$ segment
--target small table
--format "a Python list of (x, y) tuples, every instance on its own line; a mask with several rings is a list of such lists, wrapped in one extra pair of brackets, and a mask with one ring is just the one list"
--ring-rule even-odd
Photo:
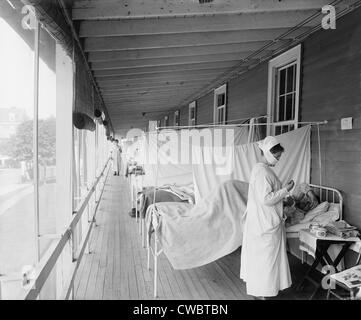
[(335, 280), (337, 286), (341, 287), (344, 291), (348, 292), (349, 296), (349, 298), (347, 298), (343, 297), (331, 288), (328, 289), (327, 296), (327, 300), (329, 300), (331, 295), (335, 296), (337, 299), (342, 300), (356, 300), (356, 295), (360, 287), (356, 287), (352, 288), (347, 287), (346, 285), (341, 282), (337, 280)]
[[(319, 264), (323, 266), (332, 266), (337, 273), (338, 271), (337, 267), (346, 253), (350, 246), (356, 242), (360, 241), (360, 239), (356, 237), (344, 238), (346, 239), (337, 236), (329, 235), (325, 237), (317, 237), (312, 233), (308, 230), (300, 230), (300, 249), (307, 252), (311, 254), (315, 259), (313, 263), (309, 268), (296, 289), (301, 290), (306, 280), (307, 280), (314, 284), (315, 288), (309, 299), (311, 300), (319, 290), (322, 286), (322, 282), (320, 283), (312, 278), (310, 274), (315, 271)], [(329, 247), (334, 244), (342, 245), (342, 249), (333, 261), (328, 252)]]

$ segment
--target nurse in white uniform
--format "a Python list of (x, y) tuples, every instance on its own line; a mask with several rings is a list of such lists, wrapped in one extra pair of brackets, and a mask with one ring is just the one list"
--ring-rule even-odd
[(272, 169), (278, 162), (284, 150), (275, 137), (270, 136), (258, 143), (263, 155), (263, 162), (256, 164), (252, 170), (250, 180), (242, 246), (240, 277), (246, 282), (247, 294), (260, 298), (277, 296), (280, 291), (290, 287), (292, 283), (286, 249), (286, 235), (284, 223), (285, 219), (283, 215), (283, 199), (287, 196), (294, 185), (294, 181), (290, 181), (283, 189), (280, 181)]
[(119, 176), (121, 169), (122, 163), (122, 150), (120, 146), (119, 147), (119, 142), (118, 140), (114, 140), (112, 151), (112, 166), (114, 174)]

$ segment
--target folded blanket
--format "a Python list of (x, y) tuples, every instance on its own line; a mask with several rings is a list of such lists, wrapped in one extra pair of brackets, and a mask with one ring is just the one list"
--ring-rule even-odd
[(242, 243), (242, 218), (246, 208), (248, 189), (248, 183), (243, 182), (236, 180), (230, 180), (223, 183), (215, 189), (206, 197), (193, 206), (188, 203), (157, 203), (148, 207), (146, 218), (146, 222), (149, 232), (154, 228), (165, 253), (174, 269), (186, 269), (198, 267), (214, 261), (236, 250)]

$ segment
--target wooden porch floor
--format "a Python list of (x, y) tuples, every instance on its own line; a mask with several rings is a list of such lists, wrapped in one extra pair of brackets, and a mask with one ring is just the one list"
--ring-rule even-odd
[[(151, 270), (147, 270), (147, 254), (146, 249), (142, 248), (137, 222), (128, 215), (130, 208), (130, 192), (126, 181), (123, 177), (115, 176), (110, 176), (107, 182), (97, 216), (97, 226), (93, 231), (90, 241), (91, 253), (84, 255), (76, 277), (75, 286), (75, 299), (80, 300), (153, 300), (153, 269), (151, 263)], [(217, 261), (202, 267), (189, 270), (174, 270), (163, 253), (159, 258), (158, 299), (185, 300), (250, 300), (254, 298), (247, 295), (245, 283), (239, 279), (240, 250), (237, 251)], [(300, 294), (291, 288), (276, 298), (281, 299), (302, 299), (306, 297), (307, 291)], [(303, 273), (301, 264), (290, 256), (291, 271), (296, 283), (299, 275)]]

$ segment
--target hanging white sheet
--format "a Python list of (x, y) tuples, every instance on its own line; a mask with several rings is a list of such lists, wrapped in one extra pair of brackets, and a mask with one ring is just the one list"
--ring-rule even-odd
[(170, 130), (162, 130), (158, 133), (149, 133), (145, 135), (142, 142), (138, 148), (145, 152), (138, 158), (143, 159), (143, 164), (145, 171), (145, 175), (143, 181), (143, 186), (161, 186), (167, 184), (188, 185), (193, 183), (193, 168), (192, 164), (193, 154), (193, 146), (197, 146), (203, 148), (207, 147), (211, 149), (226, 146), (237, 146), (246, 143), (248, 138), (248, 127), (241, 127), (221, 128), (217, 128)]
[[(196, 162), (193, 166), (194, 183), (196, 204), (202, 198), (208, 194), (218, 185), (227, 180), (240, 180), (245, 182), (249, 182), (250, 174), (253, 166), (262, 159), (260, 151), (257, 142), (253, 143), (223, 148), (216, 148), (193, 146), (193, 154), (196, 158)], [(296, 184), (303, 182), (310, 183), (310, 161), (311, 157), (310, 140), (311, 126), (308, 126), (277, 136), (285, 151), (279, 162), (274, 169), (283, 184), (293, 179)]]

